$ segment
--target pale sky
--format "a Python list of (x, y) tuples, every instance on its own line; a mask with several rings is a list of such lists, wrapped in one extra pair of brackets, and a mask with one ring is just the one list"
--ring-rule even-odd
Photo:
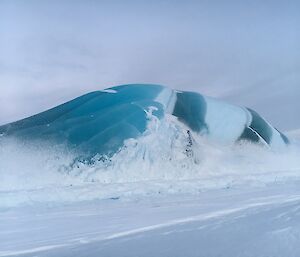
[(119, 84), (132, 83), (156, 83), (178, 89), (195, 91), (241, 105), (245, 105), (255, 109), (281, 130), (295, 129), (300, 127), (300, 1), (266, 1), (262, 0), (218, 1), (209, 0), (205, 1), (166, 1), (162, 0), (152, 1), (113, 1), (66, 1), (26, 0), (22, 1), (0, 0), (0, 124), (10, 122), (42, 111), (88, 92)]

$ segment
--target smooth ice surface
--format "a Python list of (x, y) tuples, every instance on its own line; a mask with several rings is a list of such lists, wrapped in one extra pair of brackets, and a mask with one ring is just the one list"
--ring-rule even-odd
[(240, 137), (242, 131), (247, 127), (251, 117), (246, 110), (240, 107), (221, 102), (215, 99), (206, 97), (207, 104), (207, 108), (205, 120), (206, 120), (208, 125), (207, 129), (210, 136), (212, 138), (216, 141), (227, 143), (233, 142)]
[(0, 132), (19, 138), (29, 140), (47, 140), (52, 144), (65, 143), (70, 147), (75, 149), (81, 152), (94, 154), (99, 153), (103, 153), (107, 154), (116, 152), (127, 138), (135, 138), (141, 135), (145, 131), (147, 123), (147, 113), (144, 111), (151, 107), (154, 108), (153, 114), (159, 117), (163, 114), (162, 105), (154, 100), (156, 96), (160, 93), (162, 87), (154, 85), (142, 87), (138, 85), (127, 85), (115, 87), (107, 90), (94, 92), (80, 97), (50, 110), (0, 128)]
[(110, 157), (119, 151), (124, 145), (125, 140), (140, 137), (146, 132), (150, 119), (154, 117), (160, 120), (164, 120), (166, 115), (172, 115), (183, 125), (182, 130), (191, 131), (195, 134), (207, 136), (213, 141), (228, 144), (232, 144), (240, 140), (246, 140), (271, 146), (275, 148), (279, 148), (288, 144), (288, 139), (274, 128), (254, 111), (222, 102), (194, 92), (180, 92), (157, 85), (132, 84), (119, 86), (100, 91), (92, 92), (52, 109), (22, 120), (0, 127), (0, 134), (4, 137), (13, 137), (23, 141), (46, 141), (51, 145), (65, 145), (70, 149), (77, 152), (77, 158), (86, 157), (91, 158), (97, 155), (105, 155)]

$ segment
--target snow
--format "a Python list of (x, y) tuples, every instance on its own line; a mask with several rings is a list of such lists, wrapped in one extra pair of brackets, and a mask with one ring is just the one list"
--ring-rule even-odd
[[(138, 85), (129, 88), (125, 85), (108, 89), (104, 92), (95, 92), (42, 114), (42, 120), (38, 115), (8, 126), (0, 127), (4, 134), (0, 141), (0, 256), (89, 256), (167, 257), (212, 256), (269, 257), (300, 256), (300, 145), (296, 138), (300, 131), (291, 132), (291, 145), (286, 145), (281, 134), (257, 114), (244, 108), (233, 106), (190, 92), (179, 92), (159, 86), (148, 86), (151, 97), (146, 101), (140, 101), (140, 96), (144, 97), (144, 86)], [(38, 131), (44, 136), (52, 130), (59, 135), (78, 136), (79, 144), (96, 147), (101, 140), (117, 140), (121, 147), (110, 156), (99, 154), (87, 160), (78, 158), (78, 153), (63, 144), (51, 144), (46, 141), (33, 141), (25, 142), (19, 138), (7, 137), (5, 133), (21, 125), (20, 134)], [(246, 126), (263, 141), (262, 133), (267, 138), (264, 145), (241, 141), (238, 139)], [(117, 99), (123, 102), (122, 111), (116, 116), (101, 112), (103, 107), (115, 105), (117, 112), (119, 107)], [(119, 133), (125, 128), (138, 133), (133, 135)], [(105, 135), (98, 129), (103, 125), (110, 132)], [(85, 140), (84, 136), (95, 134), (98, 139)], [(128, 110), (141, 116), (128, 117)], [(202, 131), (193, 130), (191, 124), (196, 128), (206, 128)], [(140, 132), (136, 131), (140, 124), (142, 128)], [(199, 118), (195, 123), (193, 117)], [(222, 140), (229, 141), (224, 145)], [(41, 132), (45, 124), (46, 130)]]
[(0, 214), (0, 256), (133, 256), (206, 256), (299, 256), (300, 252), (300, 195), (299, 182), (293, 182), (282, 184), (275, 184), (265, 187), (238, 187), (229, 189), (211, 190), (192, 195), (188, 194), (165, 195), (115, 200), (111, 199), (73, 204), (55, 206), (47, 205), (37, 205), (3, 210)]
[(297, 145), (291, 145), (283, 152), (274, 152), (256, 145), (244, 144), (229, 147), (211, 144), (201, 137), (193, 137), (192, 155), (188, 156), (182, 149), (187, 136), (179, 123), (168, 121), (162, 124), (158, 119), (153, 119), (147, 133), (142, 138), (129, 140), (125, 143), (126, 147), (111, 159), (109, 163), (101, 162), (69, 170), (60, 169), (73, 157), (59, 148), (52, 150), (42, 146), (29, 148), (16, 141), (2, 141), (0, 152), (2, 158), (0, 164), (0, 180), (0, 256), (90, 256), (128, 256), (201, 257), (218, 256), (265, 257), (300, 256), (300, 168), (299, 149)]
[(123, 149), (111, 158), (97, 161), (92, 164), (77, 163), (70, 167), (74, 158), (73, 154), (60, 147), (50, 147), (46, 145), (27, 145), (14, 140), (4, 140), (0, 142), (0, 208), (17, 207), (21, 205), (29, 205), (38, 203), (64, 203), (99, 200), (124, 196), (145, 196), (163, 194), (189, 193), (194, 194), (204, 190), (226, 188), (243, 185), (263, 185), (294, 180), (299, 180), (300, 164), (300, 151), (298, 146), (291, 145), (283, 151), (277, 152), (252, 144), (242, 144), (231, 146), (225, 146), (212, 143), (201, 136), (192, 135), (192, 145), (188, 146), (188, 135), (184, 126), (171, 115), (162, 121), (153, 115), (146, 132), (143, 137), (127, 140)]

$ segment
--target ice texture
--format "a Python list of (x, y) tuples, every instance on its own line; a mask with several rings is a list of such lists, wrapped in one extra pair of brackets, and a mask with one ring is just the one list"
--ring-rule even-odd
[(124, 144), (125, 140), (142, 136), (146, 131), (150, 119), (154, 117), (161, 120), (167, 115), (173, 116), (181, 123), (187, 132), (205, 136), (214, 141), (227, 144), (231, 144), (242, 140), (246, 140), (275, 148), (285, 146), (289, 141), (286, 136), (274, 128), (257, 113), (253, 110), (233, 105), (193, 92), (179, 92), (160, 85), (136, 84), (118, 86), (86, 94), (71, 101), (25, 119), (8, 124), (0, 127), (0, 133), (5, 137), (11, 136), (26, 141), (33, 141), (40, 140), (50, 142), (57, 145), (63, 144), (74, 150), (84, 157), (99, 155), (113, 156)]

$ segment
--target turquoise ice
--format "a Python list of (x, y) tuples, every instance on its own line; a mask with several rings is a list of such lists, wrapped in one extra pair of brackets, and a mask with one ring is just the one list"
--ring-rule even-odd
[(86, 94), (73, 100), (41, 113), (0, 127), (0, 134), (5, 137), (11, 136), (30, 142), (38, 140), (46, 141), (52, 144), (66, 144), (69, 148), (89, 156), (97, 154), (113, 155), (122, 147), (126, 139), (141, 137), (146, 130), (149, 119), (149, 115), (160, 120), (167, 115), (174, 116), (185, 130), (205, 136), (215, 141), (228, 144), (244, 140), (250, 141), (272, 147), (281, 147), (288, 144), (288, 139), (253, 110), (225, 103), (221, 101), (192, 92), (181, 92), (159, 85), (136, 84), (118, 86)]

